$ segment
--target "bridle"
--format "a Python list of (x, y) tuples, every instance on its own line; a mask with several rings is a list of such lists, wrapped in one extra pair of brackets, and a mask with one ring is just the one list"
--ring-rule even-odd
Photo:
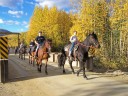
[(88, 46), (82, 43), (77, 43), (83, 46), (84, 47), (92, 48), (96, 48), (97, 47), (93, 47), (98, 45), (94, 42), (94, 38), (90, 38), (93, 40), (91, 40), (93, 43), (94, 46), (91, 45), (92, 46)]

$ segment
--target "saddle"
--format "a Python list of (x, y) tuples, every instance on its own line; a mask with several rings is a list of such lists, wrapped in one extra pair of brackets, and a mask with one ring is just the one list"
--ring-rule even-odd
[[(78, 50), (79, 46), (80, 45), (76, 44), (73, 49), (73, 50), (71, 54), (72, 57), (74, 57), (76, 56), (76, 51)], [(71, 44), (68, 45), (64, 47), (64, 51), (69, 51), (69, 50), (71, 46)], [(73, 56), (73, 55), (74, 55), (75, 56)]]
[[(38, 56), (38, 52), (40, 48), (43, 49), (43, 53), (44, 55), (48, 53), (48, 59), (49, 57), (50, 59), (50, 54), (47, 52), (49, 52), (49, 49), (45, 48), (45, 46), (43, 45), (41, 46), (40, 46), (37, 52), (37, 58)], [(45, 50), (45, 51), (44, 52), (44, 50)]]

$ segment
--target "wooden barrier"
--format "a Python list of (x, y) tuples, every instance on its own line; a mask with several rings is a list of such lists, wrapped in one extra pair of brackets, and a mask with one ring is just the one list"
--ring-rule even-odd
[(6, 37), (0, 37), (0, 82), (4, 83), (5, 82), (8, 80), (8, 38)]
[(57, 57), (59, 53), (55, 52), (57, 53), (52, 53), (52, 59), (53, 57), (52, 62), (57, 62), (57, 60), (58, 62)]
[[(89, 58), (86, 63), (86, 68), (89, 70), (93, 70), (93, 57), (89, 57)], [(51, 56), (51, 60), (52, 58), (51, 62), (58, 62), (58, 60), (57, 56), (61, 54), (59, 53), (52, 53)], [(72, 64), (73, 66), (78, 67), (79, 67), (79, 61), (73, 61)], [(65, 63), (67, 65), (69, 65), (69, 63), (67, 59)]]

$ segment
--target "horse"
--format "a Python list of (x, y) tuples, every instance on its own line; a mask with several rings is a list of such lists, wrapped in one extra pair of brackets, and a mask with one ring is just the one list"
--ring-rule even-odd
[(18, 52), (19, 47), (18, 46), (14, 48), (16, 49), (14, 50), (15, 52), (15, 56)]
[(33, 64), (34, 67), (35, 57), (35, 47), (37, 46), (33, 46), (33, 48), (32, 46), (30, 52), (28, 52), (29, 54), (29, 64)]
[(86, 39), (82, 42), (77, 44), (78, 47), (75, 51), (74, 49), (70, 57), (68, 55), (71, 44), (68, 44), (62, 48), (62, 51), (60, 56), (58, 56), (58, 66), (63, 67), (63, 73), (65, 73), (65, 69), (64, 67), (66, 59), (68, 58), (70, 66), (72, 70), (73, 74), (75, 74), (74, 70), (72, 66), (72, 62), (75, 60), (78, 60), (80, 64), (80, 68), (77, 72), (77, 76), (79, 76), (79, 74), (81, 71), (82, 69), (83, 71), (83, 77), (87, 79), (88, 79), (85, 73), (85, 62), (87, 61), (88, 57), (88, 52), (90, 48), (100, 48), (100, 45), (96, 34), (94, 32), (90, 34), (89, 34)]
[(42, 62), (42, 60), (45, 60), (45, 74), (48, 75), (47, 68), (47, 64), (49, 56), (49, 52), (51, 48), (51, 46), (52, 40), (48, 39), (44, 41), (44, 43), (43, 47), (40, 47), (38, 51), (38, 58), (36, 60), (37, 68), (38, 72), (42, 73), (41, 72)]
[(25, 60), (26, 48), (26, 46), (23, 46), (19, 51), (19, 59), (20, 57), (23, 61), (23, 58)]

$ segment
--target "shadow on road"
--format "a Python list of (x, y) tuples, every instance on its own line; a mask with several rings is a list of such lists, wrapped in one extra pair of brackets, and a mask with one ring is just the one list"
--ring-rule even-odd
[(50, 62), (48, 62), (48, 66), (47, 71), (48, 69), (48, 75), (45, 74), (44, 70), (45, 66), (43, 62), (42, 67), (42, 71), (40, 74), (37, 70), (37, 66), (36, 65), (34, 66), (31, 64), (29, 64), (27, 57), (26, 60), (22, 60), (18, 58), (18, 55), (10, 55), (9, 58), (9, 78), (8, 82), (13, 82), (27, 80), (37, 78), (47, 77), (54, 76), (64, 75), (71, 74), (71, 71), (68, 66), (68, 69), (65, 69), (66, 73), (67, 74), (63, 74), (62, 69), (63, 68), (59, 68), (58, 69), (57, 64)]

